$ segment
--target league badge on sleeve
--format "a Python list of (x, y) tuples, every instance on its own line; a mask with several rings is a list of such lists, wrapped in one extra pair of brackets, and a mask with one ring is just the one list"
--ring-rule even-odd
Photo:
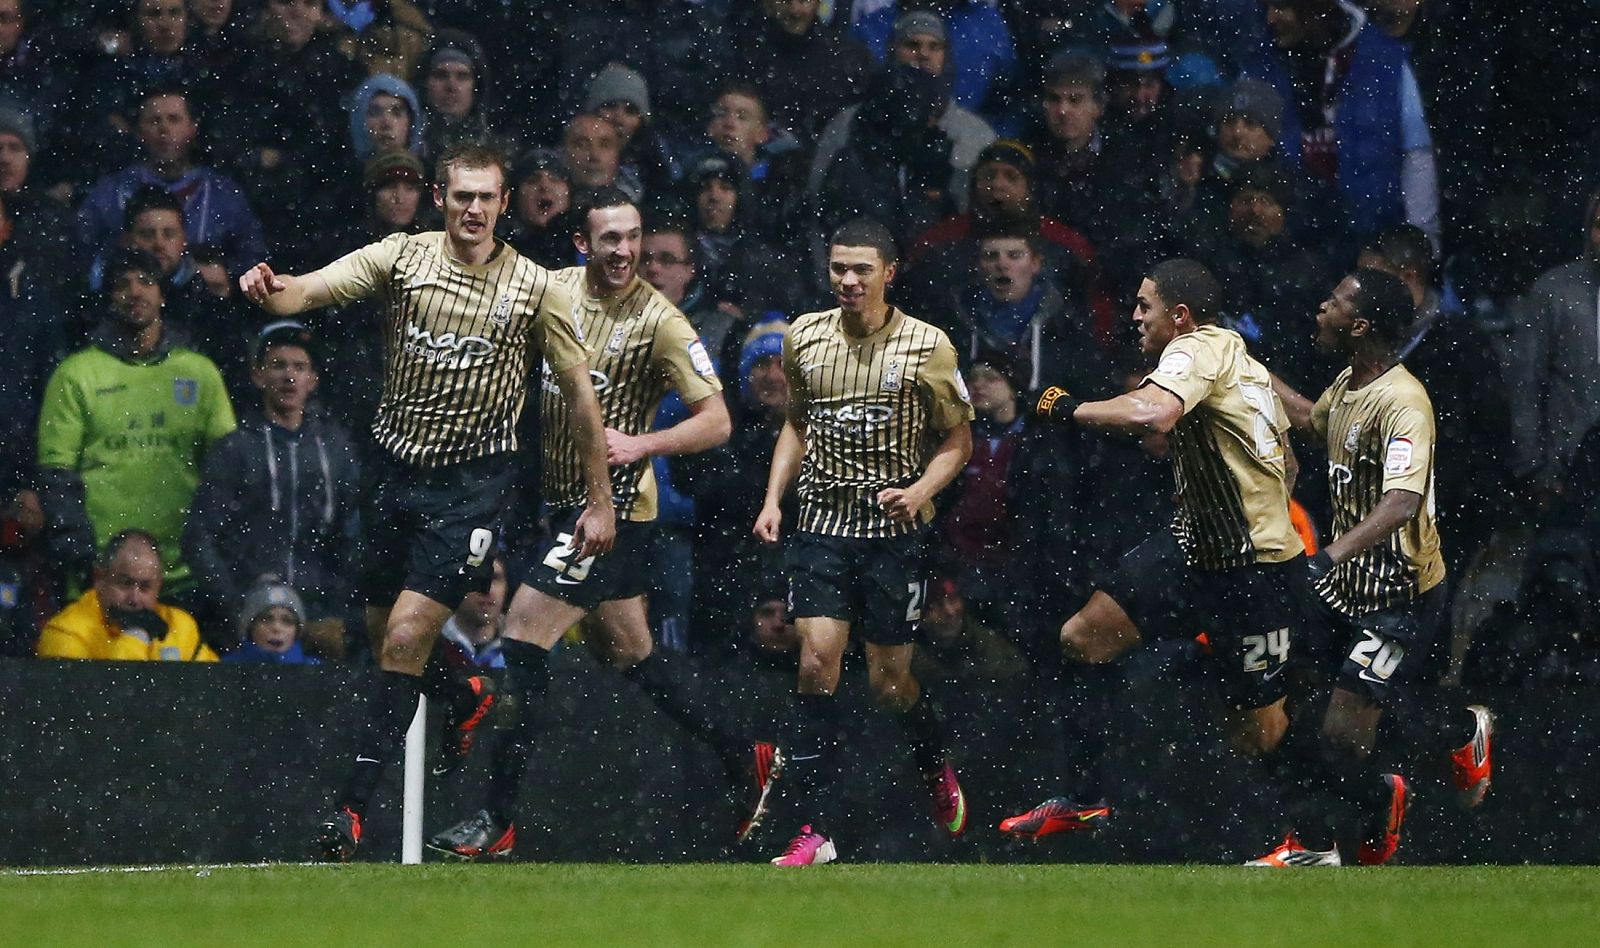
[(194, 379), (178, 378), (173, 380), (173, 393), (175, 401), (179, 406), (187, 407), (195, 404), (198, 396), (198, 381)]
[(1413, 443), (1409, 439), (1402, 437), (1395, 437), (1388, 444), (1385, 463), (1385, 474), (1396, 475), (1407, 473), (1411, 469), (1414, 455)]
[(959, 396), (964, 403), (971, 404), (971, 399), (968, 387), (961, 372), (958, 369), (954, 374), (954, 380), (956, 389)]
[(688, 352), (692, 366), (697, 373), (706, 378), (711, 378), (715, 376), (715, 367), (709, 355), (702, 342), (697, 338), (688, 344)]
[(1193, 364), (1193, 357), (1189, 353), (1180, 351), (1166, 354), (1160, 361), (1155, 371), (1156, 374), (1178, 379), (1186, 378)]

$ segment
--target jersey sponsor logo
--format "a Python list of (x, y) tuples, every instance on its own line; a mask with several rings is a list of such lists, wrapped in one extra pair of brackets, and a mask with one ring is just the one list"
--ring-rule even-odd
[[(545, 392), (558, 398), (563, 394), (547, 361), (542, 363), (541, 372), (541, 387)], [(597, 397), (601, 395), (609, 389), (610, 379), (606, 374), (590, 368), (589, 376)]]
[(1389, 443), (1387, 450), (1385, 464), (1385, 473), (1393, 475), (1404, 474), (1411, 469), (1414, 457), (1413, 443), (1409, 439), (1402, 437), (1394, 437)]
[(1158, 365), (1155, 374), (1164, 375), (1175, 378), (1186, 378), (1193, 364), (1193, 358), (1188, 352), (1172, 352), (1163, 356)]
[(1358, 448), (1361, 425), (1359, 421), (1352, 424), (1347, 434), (1344, 444), (1344, 450), (1353, 452)]
[(495, 346), (491, 341), (480, 336), (447, 332), (436, 335), (413, 324), (407, 324), (404, 351), (438, 367), (464, 369), (477, 365), (487, 360), (495, 352)]
[(903, 364), (902, 360), (893, 360), (887, 364), (880, 388), (883, 392), (898, 392), (901, 387)]
[(198, 395), (198, 381), (194, 379), (178, 378), (173, 380), (173, 392), (175, 402), (180, 406), (191, 406), (196, 403)]
[(120, 384), (103, 388), (98, 388), (94, 390), (94, 395), (98, 397), (114, 395), (124, 392), (127, 388), (127, 384)]
[(511, 317), (511, 301), (509, 291), (502, 293), (496, 305), (488, 316), (490, 322), (500, 326), (505, 326), (509, 324)]
[(703, 377), (710, 378), (715, 375), (715, 369), (712, 361), (705, 347), (700, 339), (697, 338), (688, 344), (688, 354), (694, 370)]
[(869, 405), (847, 404), (834, 408), (823, 406), (813, 406), (810, 412), (811, 420), (848, 436), (865, 438), (883, 429), (893, 420), (895, 412), (892, 407), (884, 405)]

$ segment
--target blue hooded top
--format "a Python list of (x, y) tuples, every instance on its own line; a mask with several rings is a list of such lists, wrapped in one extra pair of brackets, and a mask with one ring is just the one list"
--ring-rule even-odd
[(412, 119), (407, 148), (414, 155), (421, 155), (426, 119), (417, 94), (408, 83), (392, 75), (378, 74), (367, 79), (351, 94), (347, 107), (350, 123), (351, 140), (358, 159), (363, 162), (373, 156), (374, 148), (365, 124), (366, 111), (375, 94), (384, 93), (402, 98), (408, 105)]

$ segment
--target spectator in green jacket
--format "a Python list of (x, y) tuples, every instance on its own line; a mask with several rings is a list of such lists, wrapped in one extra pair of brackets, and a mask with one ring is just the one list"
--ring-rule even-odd
[(117, 253), (104, 270), (110, 312), (93, 333), (90, 345), (66, 358), (48, 380), (41, 412), (38, 443), (39, 478), (50, 547), (58, 562), (79, 577), (85, 575), (97, 549), (118, 532), (132, 527), (154, 535), (163, 553), (164, 587), (181, 604), (192, 583), (188, 567), (178, 558), (179, 540), (208, 446), (235, 429), (235, 417), (215, 363), (190, 349), (179, 331), (164, 326), (160, 264), (149, 254), (130, 250)]

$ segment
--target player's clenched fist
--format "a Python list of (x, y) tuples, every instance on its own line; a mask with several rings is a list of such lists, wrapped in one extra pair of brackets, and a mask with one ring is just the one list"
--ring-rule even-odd
[(780, 509), (774, 506), (763, 507), (753, 528), (753, 533), (757, 539), (768, 544), (776, 544), (779, 539), (782, 516)]
[(286, 290), (286, 283), (274, 273), (265, 262), (257, 264), (239, 277), (239, 286), (244, 295), (254, 303), (263, 304), (270, 295)]
[(1058, 421), (1071, 421), (1076, 407), (1080, 404), (1079, 400), (1074, 398), (1063, 388), (1056, 386), (1049, 386), (1040, 393), (1034, 405), (1035, 414), (1042, 418)]

